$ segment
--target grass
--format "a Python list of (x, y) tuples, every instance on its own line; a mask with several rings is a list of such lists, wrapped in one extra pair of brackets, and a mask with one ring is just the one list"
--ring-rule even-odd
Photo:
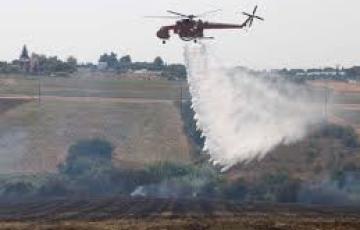
[(332, 122), (338, 123), (342, 125), (346, 125), (351, 126), (355, 129), (360, 137), (360, 84), (350, 84), (345, 82), (331, 81), (314, 81), (309, 83), (314, 86), (318, 89), (320, 94), (324, 96), (323, 97), (325, 102), (325, 93), (324, 88), (329, 88), (328, 92), (329, 96), (329, 109)]
[(0, 78), (0, 95), (17, 94), (25, 95), (30, 96), (34, 96), (38, 94), (38, 81), (34, 80), (13, 78)]
[(174, 100), (179, 100), (181, 87), (185, 88), (183, 83), (179, 82), (172, 82), (161, 80), (151, 81), (137, 80), (101, 79), (88, 79), (66, 78), (44, 78), (36, 79), (25, 79), (21, 78), (11, 79), (10, 83), (3, 80), (3, 84), (0, 83), (0, 94), (18, 94), (32, 96), (37, 96), (39, 92), (39, 82), (41, 86), (41, 95), (50, 95), (70, 97), (94, 97), (117, 98), (144, 98), (151, 99)]
[[(84, 139), (98, 137), (105, 138), (117, 146), (115, 151), (119, 161), (145, 164), (163, 160), (174, 161), (187, 161), (189, 152), (182, 130), (180, 117), (176, 115), (177, 109), (171, 104), (140, 104), (109, 102), (95, 103), (97, 102), (67, 101), (45, 101), (39, 109), (36, 102), (26, 104), (11, 111), (8, 115), (0, 118), (1, 124), (7, 124), (5, 126), (17, 127), (16, 131), (25, 133), (27, 138), (23, 142), (15, 143), (13, 147), (23, 144), (25, 150), (21, 156), (20, 165), (16, 167), (34, 170), (54, 170), (57, 164), (63, 160), (67, 152), (68, 147), (79, 139)], [(11, 155), (11, 145), (6, 151)]]
[[(107, 139), (115, 145), (116, 161), (119, 166), (136, 167), (142, 167), (148, 164), (160, 161), (187, 163), (191, 162), (191, 147), (183, 131), (183, 126), (176, 102), (184, 83), (164, 81), (121, 80), (117, 79), (44, 78), (40, 81), (43, 95), (41, 106), (35, 101), (30, 102), (13, 108), (0, 116), (0, 144), (3, 148), (0, 157), (0, 172), (17, 172), (28, 171), (33, 172), (54, 171), (59, 163), (63, 161), (67, 153), (68, 148), (78, 140), (97, 137)], [(23, 95), (31, 91), (35, 92), (38, 86), (38, 80), (13, 78), (5, 82), (10, 88), (0, 84), (0, 95), (11, 92), (15, 94)], [(346, 111), (334, 114), (348, 121), (355, 126), (359, 125), (357, 110), (350, 113)], [(281, 159), (285, 159), (284, 164), (295, 168), (300, 167), (298, 163), (286, 158), (293, 149), (283, 149), (284, 153)], [(297, 160), (308, 161), (311, 157), (305, 151)], [(339, 95), (338, 99), (349, 103), (348, 94)], [(297, 170), (306, 176), (309, 169), (305, 167)], [(360, 94), (353, 97), (354, 100), (360, 99)], [(315, 161), (313, 164), (324, 164)]]
[[(182, 83), (163, 81), (137, 81), (108, 79), (102, 80), (96, 79), (86, 80), (58, 78), (49, 78), (41, 80), (42, 98), (40, 107), (36, 100), (14, 107), (0, 115), (0, 144), (2, 148), (0, 158), (0, 173), (54, 171), (59, 163), (65, 158), (68, 148), (78, 140), (97, 137), (107, 139), (115, 145), (116, 159), (119, 165), (141, 167), (147, 164), (162, 161), (189, 162), (191, 151), (186, 137), (183, 131), (183, 126), (178, 108), (174, 103), (178, 98), (180, 88)], [(37, 95), (38, 84), (37, 80), (15, 78), (0, 86), (0, 95), (8, 94), (17, 95)], [(135, 101), (127, 98), (137, 98)]]
[[(343, 119), (349, 123), (349, 124), (353, 124), (355, 126), (359, 126), (360, 128), (360, 109), (357, 111), (348, 110), (344, 109), (341, 109), (337, 111), (336, 110), (335, 115)], [(360, 105), (359, 106), (360, 108)]]
[(334, 101), (333, 102), (337, 104), (359, 104), (360, 106), (360, 93), (336, 93), (338, 94), (334, 94), (333, 99), (334, 97)]

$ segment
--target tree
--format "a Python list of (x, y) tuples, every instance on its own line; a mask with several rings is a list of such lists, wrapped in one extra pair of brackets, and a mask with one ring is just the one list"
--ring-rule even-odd
[(75, 72), (77, 69), (77, 60), (73, 57), (69, 57), (66, 62), (65, 62), (61, 60), (56, 56), (50, 57), (48, 57), (44, 55), (40, 55), (33, 53), (32, 56), (32, 63), (31, 61), (32, 72), (38, 73), (41, 74), (46, 74), (57, 73), (66, 74)]
[(71, 72), (75, 72), (77, 68), (78, 62), (76, 58), (72, 56), (70, 56), (68, 57), (66, 62), (71, 70), (69, 71)]
[(245, 181), (241, 179), (239, 179), (236, 181), (231, 183), (227, 186), (225, 187), (224, 192), (224, 196), (229, 199), (236, 200), (244, 200), (248, 192), (248, 189)]
[(356, 148), (360, 146), (358, 136), (355, 130), (351, 127), (345, 127), (333, 124), (328, 124), (322, 128), (318, 134), (324, 137), (335, 138), (341, 140), (343, 144), (347, 147), (352, 148)]
[(29, 60), (29, 56), (28, 52), (27, 47), (28, 46), (24, 45), (22, 51), (20, 58), (20, 59), (25, 60)]
[(185, 66), (184, 65), (176, 64), (172, 65), (168, 65), (164, 67), (163, 68), (162, 76), (165, 77), (170, 80), (182, 79), (186, 79), (187, 75), (187, 71)]
[(100, 62), (102, 62), (107, 63), (107, 64), (109, 68), (113, 68), (113, 69), (117, 67), (119, 63), (117, 59), (117, 54), (116, 54), (113, 52), (111, 52), (109, 56), (107, 53), (106, 53), (100, 56), (99, 61)]
[(64, 164), (59, 166), (60, 172), (70, 177), (75, 177), (90, 176), (93, 174), (101, 174), (112, 169), (112, 155), (114, 148), (111, 143), (105, 140), (97, 139), (93, 139), (91, 140), (82, 140), (73, 145), (69, 148), (68, 155)]
[(101, 55), (99, 59), (99, 62), (106, 62), (107, 64), (108, 59), (108, 55), (109, 54), (105, 53)]
[(354, 66), (346, 70), (347, 75), (350, 77), (354, 78), (356, 77), (360, 77), (360, 66)]
[(157, 67), (163, 67), (164, 66), (164, 62), (162, 58), (160, 57), (156, 57), (153, 62), (154, 66)]
[(132, 62), (132, 60), (130, 55), (126, 55), (126, 56), (121, 57), (119, 61), (121, 65), (122, 64), (131, 64)]
[(166, 162), (159, 162), (157, 163), (149, 166), (146, 170), (149, 176), (154, 182), (158, 182), (172, 178), (177, 177), (181, 177), (187, 175), (191, 172), (191, 167), (187, 165), (175, 164), (176, 163)]
[(23, 72), (28, 73), (30, 70), (30, 59), (26, 45), (25, 44), (22, 50), (22, 52), (19, 59), (20, 63), (20, 66)]
[(72, 56), (69, 56), (67, 59), (67, 63), (68, 63), (74, 66), (77, 66), (77, 62), (78, 63), (76, 58)]
[(110, 67), (114, 68), (116, 67), (118, 63), (117, 54), (113, 53), (114, 52), (111, 52), (109, 57), (108, 64)]

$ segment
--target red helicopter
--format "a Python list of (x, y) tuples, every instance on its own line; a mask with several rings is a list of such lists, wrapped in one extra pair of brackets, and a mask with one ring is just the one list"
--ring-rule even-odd
[(196, 44), (198, 40), (205, 39), (214, 39), (214, 37), (204, 37), (204, 30), (215, 29), (242, 29), (246, 27), (250, 28), (253, 24), (255, 18), (256, 19), (264, 21), (262, 17), (257, 16), (256, 13), (258, 6), (255, 7), (252, 14), (244, 12), (242, 13), (248, 17), (242, 24), (239, 24), (213, 23), (195, 19), (203, 17), (208, 14), (217, 12), (221, 10), (210, 11), (199, 15), (187, 15), (169, 10), (167, 12), (177, 16), (147, 16), (150, 18), (161, 18), (182, 19), (177, 21), (175, 25), (163, 26), (157, 33), (157, 37), (163, 41), (163, 44), (166, 44), (166, 41), (170, 39), (170, 31), (173, 31), (174, 34), (178, 34), (181, 40), (186, 41), (194, 41)]

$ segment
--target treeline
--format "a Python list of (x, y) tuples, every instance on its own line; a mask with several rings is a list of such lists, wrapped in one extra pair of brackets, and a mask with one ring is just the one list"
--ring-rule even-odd
[(328, 67), (324, 68), (302, 69), (286, 69), (288, 68), (280, 69), (275, 69), (268, 72), (259, 72), (262, 74), (276, 74), (281, 76), (285, 76), (290, 78), (297, 79), (297, 81), (306, 80), (335, 80), (339, 81), (356, 80), (360, 81), (360, 66), (355, 66), (348, 68), (336, 68)]
[(133, 62), (130, 55), (126, 55), (118, 58), (118, 55), (112, 52), (109, 54), (105, 53), (101, 55), (96, 65), (92, 63), (79, 64), (76, 58), (72, 56), (68, 57), (66, 60), (62, 60), (56, 56), (49, 56), (36, 54), (32, 54), (31, 57), (28, 56), (26, 46), (24, 48), (25, 58), (20, 58), (9, 63), (7, 62), (0, 62), (0, 73), (7, 74), (21, 74), (36, 75), (59, 76), (68, 76), (73, 73), (77, 72), (78, 68), (89, 68), (95, 71), (114, 71), (119, 74), (129, 73), (142, 70), (150, 72), (156, 72), (161, 77), (171, 80), (179, 80), (186, 79), (187, 73), (185, 66), (181, 64), (166, 64), (161, 57), (156, 57), (153, 62)]
[(20, 65), (18, 65), (11, 63), (4, 62), (0, 62), (0, 73), (7, 74), (17, 73), (21, 73), (21, 69)]
[(71, 56), (66, 59), (65, 61), (60, 59), (56, 56), (48, 56), (44, 55), (32, 54), (31, 58), (27, 60), (15, 60), (10, 63), (4, 62), (0, 62), (0, 73), (7, 74), (19, 74), (24, 73), (22, 74), (42, 75), (65, 76), (73, 73), (77, 71), (78, 66), (77, 59)]
[[(91, 139), (89, 140), (80, 140), (69, 148), (68, 155), (65, 161), (58, 166), (58, 173), (45, 175), (39, 177), (33, 176), (4, 179), (0, 177), (0, 201), (7, 200), (15, 200), (39, 198), (55, 198), (59, 197), (76, 198), (116, 196), (164, 196), (193, 197), (195, 192), (201, 192), (206, 184), (219, 179), (215, 170), (210, 167), (179, 164), (164, 162), (155, 163), (147, 166), (142, 169), (132, 169), (116, 166), (114, 163), (114, 147), (110, 142), (100, 139)], [(165, 191), (159, 192), (163, 183), (168, 184), (169, 191)]]
[(302, 69), (287, 69), (289, 68), (266, 70), (255, 70), (251, 69), (242, 66), (238, 66), (229, 71), (230, 75), (231, 74), (238, 72), (246, 73), (255, 76), (265, 77), (270, 79), (274, 79), (276, 78), (281, 80), (285, 80), (297, 83), (303, 83), (308, 80), (324, 80), (347, 81), (360, 81), (360, 66), (354, 66), (350, 68), (336, 68), (328, 67), (324, 68)]
[(130, 55), (126, 55), (119, 58), (117, 54), (113, 52), (109, 54), (105, 53), (99, 57), (99, 69), (104, 70), (113, 70), (119, 73), (127, 73), (127, 72), (143, 70), (155, 72), (159, 72), (160, 75), (170, 80), (182, 79), (186, 79), (187, 74), (186, 67), (180, 64), (166, 64), (161, 57), (156, 57), (153, 62), (133, 62)]
[(76, 58), (72, 56), (68, 57), (66, 61), (64, 61), (55, 56), (51, 57), (48, 57), (44, 55), (36, 55), (36, 54), (32, 56), (36, 59), (33, 68), (33, 72), (36, 73), (48, 74), (55, 73), (73, 73), (77, 71), (77, 67), (78, 63)]

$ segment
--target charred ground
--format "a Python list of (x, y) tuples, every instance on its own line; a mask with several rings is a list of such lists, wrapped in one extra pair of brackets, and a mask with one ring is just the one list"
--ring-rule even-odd
[(107, 199), (81, 200), (60, 199), (47, 201), (41, 200), (35, 200), (31, 202), (6, 204), (0, 203), (0, 213), (1, 229), (27, 229), (31, 227), (38, 229), (246, 229), (250, 230), (273, 229), (281, 230), (290, 229), (342, 229), (346, 230), (359, 229), (359, 209), (348, 207), (339, 208), (319, 207), (310, 207), (295, 205), (278, 205), (266, 203), (260, 204), (249, 204), (219, 201), (200, 200), (164, 199), (135, 198), (137, 199), (119, 198)]

